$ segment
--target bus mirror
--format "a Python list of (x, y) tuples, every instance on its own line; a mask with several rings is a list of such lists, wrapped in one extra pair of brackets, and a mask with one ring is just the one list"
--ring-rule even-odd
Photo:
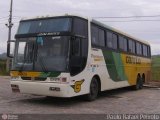
[(13, 58), (14, 54), (15, 40), (9, 40), (11, 41), (7, 41), (7, 57), (12, 58)]

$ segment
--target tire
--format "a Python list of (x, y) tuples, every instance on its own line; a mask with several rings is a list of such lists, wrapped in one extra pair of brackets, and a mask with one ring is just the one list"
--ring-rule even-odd
[(136, 84), (137, 85), (133, 86), (134, 90), (138, 90), (143, 88), (143, 81), (141, 77), (139, 76), (138, 75)]
[(142, 78), (140, 78), (140, 84), (139, 89), (142, 89), (143, 87), (144, 82)]
[(143, 75), (142, 78), (143, 84), (145, 84), (145, 75)]
[(93, 101), (97, 98), (99, 90), (98, 82), (96, 78), (92, 78), (90, 86), (90, 90), (89, 94), (86, 95), (87, 102), (88, 101)]

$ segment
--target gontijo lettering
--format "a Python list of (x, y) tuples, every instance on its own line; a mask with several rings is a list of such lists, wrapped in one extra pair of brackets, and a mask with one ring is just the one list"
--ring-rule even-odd
[(126, 63), (131, 64), (141, 64), (141, 59), (136, 57), (126, 56)]

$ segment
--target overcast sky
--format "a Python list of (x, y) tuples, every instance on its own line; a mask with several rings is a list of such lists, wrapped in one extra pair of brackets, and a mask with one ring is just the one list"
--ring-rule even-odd
[[(12, 34), (12, 38), (13, 40), (17, 29), (18, 23), (20, 19), (26, 17), (30, 17), (46, 15), (51, 15), (69, 13), (75, 14), (79, 14), (85, 16), (93, 17), (118, 16), (124, 17), (129, 16), (143, 16), (160, 15), (160, 0), (12, 0), (14, 1), (13, 8), (13, 15), (14, 17), (13, 22), (14, 24)], [(151, 44), (152, 48), (152, 54), (160, 54), (160, 22), (160, 17), (154, 17), (150, 18), (141, 18), (119, 19), (96, 19), (103, 22), (108, 25), (118, 29), (131, 35), (137, 38), (148, 41)], [(9, 13), (9, 10), (10, 0), (0, 0), (0, 53), (5, 52), (6, 50), (7, 32), (8, 28), (4, 25), (7, 21), (7, 18), (3, 18), (3, 17), (7, 17)], [(110, 22), (108, 21), (129, 21), (131, 20), (159, 20), (159, 21), (142, 21), (136, 22), (138, 21), (126, 22)], [(107, 21), (109, 22), (105, 22), (103, 21)]]

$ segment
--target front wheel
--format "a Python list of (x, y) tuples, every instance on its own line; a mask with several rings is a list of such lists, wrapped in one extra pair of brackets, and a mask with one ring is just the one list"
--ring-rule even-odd
[(98, 82), (96, 78), (92, 78), (92, 80), (90, 86), (90, 90), (89, 94), (86, 95), (86, 97), (88, 101), (92, 101), (96, 99), (98, 95), (98, 90), (99, 90), (98, 86)]

